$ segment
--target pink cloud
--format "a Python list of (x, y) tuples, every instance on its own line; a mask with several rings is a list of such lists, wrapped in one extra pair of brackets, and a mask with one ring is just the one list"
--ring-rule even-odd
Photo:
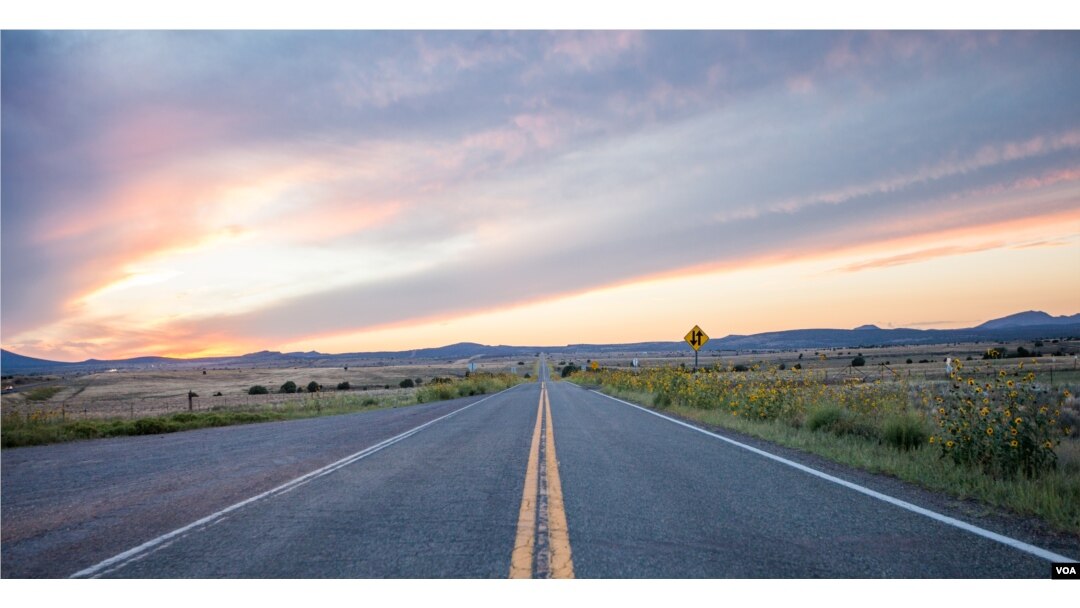
[(606, 64), (625, 53), (643, 47), (644, 41), (641, 31), (590, 31), (588, 32), (560, 32), (555, 35), (555, 39), (548, 51), (548, 57), (556, 59), (567, 60), (575, 67), (589, 71)]

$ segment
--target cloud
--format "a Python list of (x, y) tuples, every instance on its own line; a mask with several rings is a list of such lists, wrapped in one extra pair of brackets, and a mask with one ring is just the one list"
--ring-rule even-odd
[(33, 348), (39, 334), (68, 349), (198, 348), (199, 343), (271, 346), (278, 341), (514, 306), (653, 277), (903, 242), (847, 268), (864, 271), (966, 252), (972, 243), (911, 243), (912, 239), (993, 226), (1002, 234), (980, 241), (1010, 243), (1008, 224), (1057, 217), (1075, 207), (1080, 166), (1080, 120), (1075, 111), (1077, 38), (1066, 34), (758, 32), (6, 32), (3, 38), (3, 337)]

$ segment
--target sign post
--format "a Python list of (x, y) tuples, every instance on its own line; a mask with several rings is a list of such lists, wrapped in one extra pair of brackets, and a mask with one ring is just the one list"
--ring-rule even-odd
[(695, 325), (683, 339), (694, 349), (695, 357), (694, 369), (696, 372), (698, 365), (698, 350), (710, 339), (699, 326)]

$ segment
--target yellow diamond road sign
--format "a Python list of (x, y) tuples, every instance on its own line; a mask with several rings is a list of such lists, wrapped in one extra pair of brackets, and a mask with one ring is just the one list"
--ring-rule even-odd
[(710, 338), (703, 332), (699, 326), (695, 325), (684, 338), (687, 343), (697, 352)]
[(594, 372), (595, 371), (597, 370), (599, 366), (597, 362), (595, 360), (591, 362), (591, 368)]

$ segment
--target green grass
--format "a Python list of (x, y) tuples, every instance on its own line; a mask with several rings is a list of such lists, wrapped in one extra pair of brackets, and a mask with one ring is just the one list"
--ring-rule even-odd
[(526, 379), (515, 374), (501, 373), (496, 374), (486, 373), (475, 373), (464, 379), (430, 383), (417, 390), (416, 396), (417, 402), (421, 403), (476, 395), (489, 394), (501, 391), (521, 383), (535, 381), (535, 378)]
[(18, 414), (5, 414), (0, 425), (0, 446), (7, 448), (46, 444), (93, 438), (169, 433), (204, 428), (335, 415), (404, 406), (468, 396), (494, 393), (529, 380), (510, 374), (493, 374), (479, 373), (467, 379), (446, 384), (434, 384), (417, 389), (415, 397), (409, 392), (377, 399), (370, 396), (351, 394), (315, 394), (307, 397), (299, 396), (296, 402), (238, 409), (215, 409), (133, 419), (73, 420), (62, 420), (55, 414), (26, 416)]
[(353, 395), (327, 395), (300, 399), (295, 402), (251, 408), (174, 413), (169, 415), (129, 419), (101, 419), (61, 420), (55, 416), (44, 418), (5, 415), (0, 426), (0, 445), (5, 448), (39, 445), (77, 440), (108, 437), (170, 433), (205, 428), (336, 415), (411, 405), (416, 404), (409, 395), (391, 396), (377, 400), (369, 396)]
[(46, 401), (50, 399), (59, 392), (63, 390), (63, 387), (55, 386), (44, 386), (35, 388), (25, 393), (25, 399), (28, 401)]
[[(810, 424), (818, 410), (808, 414), (807, 424), (799, 427), (777, 420), (760, 421), (731, 415), (725, 410), (696, 408), (673, 404), (661, 409), (666, 412), (707, 425), (729, 429), (785, 446), (825, 457), (836, 462), (875, 473), (884, 474), (962, 499), (972, 498), (1025, 515), (1034, 515), (1063, 531), (1080, 534), (1080, 454), (1071, 453), (1080, 451), (1074, 442), (1063, 442), (1059, 468), (1036, 478), (995, 479), (975, 469), (961, 466), (940, 457), (938, 451), (925, 446), (900, 450), (891, 441), (915, 443), (912, 436), (923, 432), (922, 421), (912, 419), (887, 420), (882, 440), (870, 439), (865, 434), (835, 431), (843, 428), (843, 415), (832, 412), (820, 414), (818, 430), (811, 430)], [(656, 407), (654, 396), (648, 393), (618, 390), (605, 386), (600, 389), (616, 397), (650, 407)], [(890, 432), (904, 438), (888, 439)]]

